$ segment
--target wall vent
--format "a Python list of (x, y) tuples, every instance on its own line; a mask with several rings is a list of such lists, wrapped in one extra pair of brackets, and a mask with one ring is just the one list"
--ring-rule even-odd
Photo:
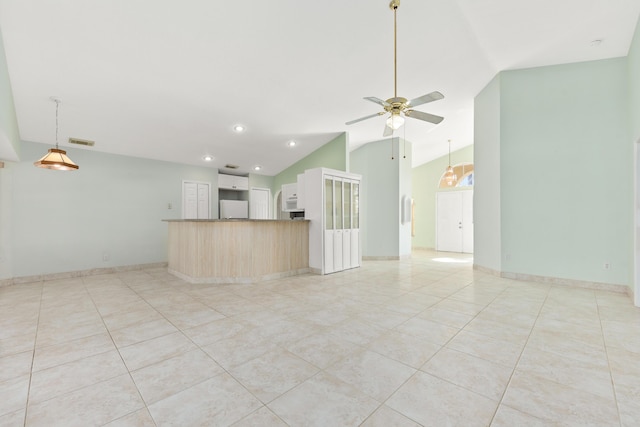
[(68, 141), (70, 144), (74, 144), (86, 146), (93, 146), (95, 145), (95, 141), (87, 140), (76, 138), (69, 137)]
[(225, 168), (232, 169), (238, 169), (239, 167), (238, 165), (228, 164), (227, 165), (226, 163)]

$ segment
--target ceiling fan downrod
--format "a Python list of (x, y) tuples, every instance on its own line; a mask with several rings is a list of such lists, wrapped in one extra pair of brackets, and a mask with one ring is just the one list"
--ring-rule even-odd
[(394, 13), (394, 98), (397, 98), (397, 10), (400, 5), (400, 0), (392, 0), (389, 5), (390, 9), (392, 9)]

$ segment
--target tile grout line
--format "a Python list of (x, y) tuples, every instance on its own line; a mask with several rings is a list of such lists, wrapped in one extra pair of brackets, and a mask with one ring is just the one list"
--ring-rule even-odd
[(598, 321), (600, 329), (602, 336), (605, 353), (607, 360), (608, 371), (611, 382), (612, 389), (617, 411), (619, 424), (622, 427), (622, 417), (620, 411), (620, 406), (618, 402), (618, 394), (611, 367), (611, 363), (609, 355), (609, 346), (607, 346), (606, 338), (603, 325), (602, 324), (602, 319), (600, 315), (600, 305), (598, 301), (597, 295), (594, 295), (594, 300), (595, 298), (598, 317)]
[[(86, 283), (85, 279), (83, 277), (82, 282), (85, 290), (89, 296), (95, 309), (98, 314), (107, 333), (125, 368), (129, 377), (134, 385), (140, 399), (143, 403), (145, 408), (156, 426), (157, 424), (150, 411), (149, 411), (147, 403), (142, 396), (137, 384), (136, 383), (131, 374), (131, 372), (124, 359), (121, 353), (119, 348), (113, 339), (111, 332), (106, 323), (103, 316), (98, 307), (93, 296), (89, 290)], [(139, 408), (127, 414), (122, 415), (117, 418), (109, 420), (106, 424), (134, 413), (140, 410), (142, 408)], [(125, 282), (118, 278), (119, 281), (130, 289), (132, 289)], [(116, 377), (111, 378), (104, 381), (107, 381)]]
[(27, 423), (27, 419), (29, 407), (29, 402), (30, 398), (32, 381), (33, 377), (33, 369), (34, 365), (38, 333), (40, 325), (40, 321), (42, 306), (42, 302), (44, 294), (44, 281), (39, 285), (41, 286), (40, 293), (39, 305), (38, 310), (38, 318), (36, 324), (36, 332), (34, 337), (32, 357), (30, 370), (29, 375), (29, 383), (27, 389), (27, 397), (25, 403), (25, 409), (23, 421), (23, 425), (26, 427)]
[[(547, 302), (551, 290), (554, 285), (550, 285), (547, 289), (546, 295), (544, 300), (539, 309), (534, 322), (530, 330), (526, 340), (515, 363), (508, 381), (506, 386), (501, 396), (498, 404), (494, 413), (492, 417), (489, 425), (491, 425), (495, 419), (495, 417), (500, 407), (503, 403), (504, 398), (511, 384), (514, 375), (517, 369), (523, 354), (527, 348), (528, 343), (538, 321), (543, 308)], [(540, 419), (537, 415), (533, 415), (527, 413), (527, 414), (539, 419)]]

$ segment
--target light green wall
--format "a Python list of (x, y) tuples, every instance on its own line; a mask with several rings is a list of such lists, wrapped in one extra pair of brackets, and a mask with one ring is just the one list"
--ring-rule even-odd
[[(411, 206), (410, 201), (412, 198), (412, 144), (408, 141), (400, 141), (398, 162), (399, 166), (399, 174), (398, 178), (399, 196), (396, 205), (398, 207), (399, 247), (399, 257), (410, 257), (412, 248), (411, 223)], [(408, 221), (403, 221), (403, 217), (405, 210), (404, 204), (405, 200), (410, 202), (406, 205)]]
[(274, 176), (269, 176), (257, 174), (249, 174), (249, 186), (250, 188), (254, 187), (259, 188), (267, 188), (272, 189), (274, 180)]
[(639, 19), (628, 55), (628, 74), (627, 72), (629, 89), (631, 135), (633, 140), (636, 141), (640, 140), (640, 76), (640, 49), (640, 21)]
[[(627, 65), (626, 58), (503, 72), (501, 76), (500, 105), (501, 243), (502, 271), (615, 284), (630, 285), (632, 277), (633, 229), (633, 146), (629, 137), (629, 115)], [(482, 205), (484, 199), (476, 198), (476, 206)], [(476, 178), (480, 183), (481, 173), (479, 166)], [(612, 266), (608, 271), (604, 267), (605, 261)]]
[(297, 182), (297, 175), (303, 173), (305, 170), (319, 167), (323, 167), (343, 171), (348, 171), (348, 133), (343, 133), (302, 159), (292, 165), (274, 177), (272, 192), (274, 196), (280, 190), (282, 185)]
[[(12, 91), (9, 77), (2, 36), (0, 31), (0, 161), (17, 161), (20, 153), (20, 141)], [(10, 205), (12, 180), (11, 173), (12, 164), (7, 162), (4, 168), (0, 169), (0, 279), (11, 277), (13, 273), (12, 266), (11, 240), (12, 220)]]
[(0, 160), (11, 161), (18, 161), (20, 150), (20, 141), (12, 91), (8, 71), (3, 41), (1, 31), (0, 34)]
[[(413, 168), (412, 175), (412, 196), (414, 200), (415, 218), (415, 234), (412, 240), (412, 247), (417, 248), (427, 248), (431, 249), (435, 248), (436, 230), (436, 193), (438, 189), (439, 182), (449, 162), (447, 155)], [(473, 163), (474, 146), (472, 145), (451, 153), (451, 164), (456, 165), (462, 163)]]
[(474, 264), (496, 271), (501, 271), (502, 266), (501, 261), (502, 254), (501, 241), (501, 138), (500, 130), (501, 116), (501, 75), (497, 75), (476, 97), (474, 101)]
[(406, 149), (408, 154), (406, 158), (399, 156), (398, 145), (402, 148), (403, 144), (395, 138), (393, 142), (393, 160), (391, 159), (392, 149), (392, 141), (388, 139), (369, 143), (351, 152), (350, 160), (351, 172), (362, 175), (361, 193), (363, 202), (361, 218), (362, 255), (366, 257), (384, 257), (397, 258), (410, 252), (410, 226), (400, 226), (400, 201), (403, 194), (411, 195), (411, 144), (407, 142)]
[[(90, 150), (68, 149), (68, 155), (81, 167), (78, 171), (64, 172), (35, 168), (32, 163), (46, 152), (49, 146), (35, 143), (22, 142), (22, 161), (13, 165), (8, 171), (11, 176), (11, 209), (13, 217), (11, 244), (13, 260), (13, 277), (83, 270), (106, 267), (163, 262), (167, 260), (167, 224), (161, 220), (181, 218), (182, 180), (210, 182), (212, 186), (212, 213), (217, 208), (217, 170), (213, 169), (95, 152)], [(103, 253), (109, 253), (109, 262), (103, 261)], [(170, 202), (173, 209), (167, 209)]]

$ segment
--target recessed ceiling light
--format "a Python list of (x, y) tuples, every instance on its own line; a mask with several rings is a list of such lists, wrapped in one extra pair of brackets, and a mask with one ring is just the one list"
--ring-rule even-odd
[(214, 158), (213, 156), (209, 155), (205, 155), (203, 158), (204, 161), (208, 161), (208, 162), (213, 160)]
[(289, 141), (287, 145), (290, 147), (292, 147), (296, 146), (296, 142), (292, 140), (290, 141)]
[(259, 165), (255, 165), (253, 169), (256, 171), (258, 171), (262, 169), (263, 168)]
[(233, 128), (234, 131), (239, 133), (244, 131), (246, 127), (240, 124), (235, 124)]

